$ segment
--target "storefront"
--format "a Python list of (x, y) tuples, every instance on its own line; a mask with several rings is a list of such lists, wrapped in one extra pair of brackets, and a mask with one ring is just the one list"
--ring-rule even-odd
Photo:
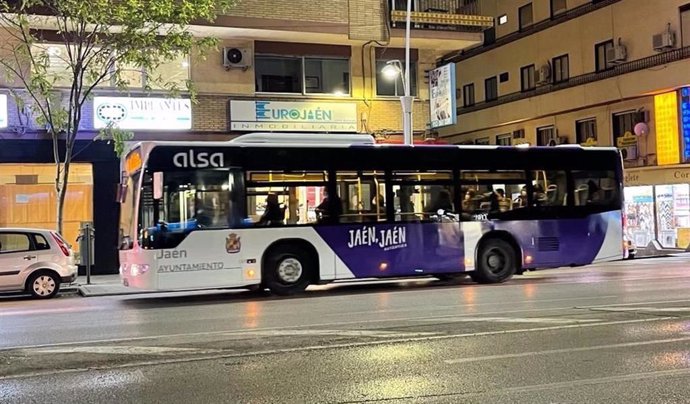
[(656, 240), (665, 248), (687, 248), (690, 243), (690, 165), (678, 165), (674, 166), (626, 169), (624, 184), (626, 223), (626, 235), (637, 247), (646, 247), (651, 241)]

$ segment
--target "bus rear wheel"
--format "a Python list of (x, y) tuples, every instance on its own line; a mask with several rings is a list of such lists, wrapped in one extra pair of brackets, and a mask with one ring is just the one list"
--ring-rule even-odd
[(314, 269), (314, 259), (308, 252), (298, 246), (286, 245), (275, 247), (267, 256), (264, 271), (265, 286), (272, 292), (278, 295), (290, 295), (304, 291), (311, 282)]
[(506, 241), (499, 239), (490, 239), (481, 244), (481, 248), (478, 253), (478, 257), (476, 269), (472, 274), (472, 279), (479, 283), (499, 283), (507, 281), (515, 274), (517, 265), (516, 253), (513, 247)]

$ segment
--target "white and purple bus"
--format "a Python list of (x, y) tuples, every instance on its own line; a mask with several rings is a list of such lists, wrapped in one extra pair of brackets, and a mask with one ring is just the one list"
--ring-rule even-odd
[(430, 276), (447, 279), (468, 274), (479, 283), (499, 283), (527, 270), (572, 266), (622, 259), (624, 252), (622, 233), (622, 161), (617, 149), (576, 147), (423, 146), (379, 145), (364, 135), (248, 134), (229, 142), (142, 142), (131, 148), (123, 160), (123, 183), (121, 189), (121, 220), (120, 273), (125, 286), (150, 290), (184, 290), (214, 288), (267, 288), (278, 295), (303, 291), (308, 285), (345, 280)]

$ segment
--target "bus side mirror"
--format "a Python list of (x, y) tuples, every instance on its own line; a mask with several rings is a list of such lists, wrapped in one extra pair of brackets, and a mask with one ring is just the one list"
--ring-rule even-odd
[(163, 198), (163, 172), (154, 172), (153, 175), (153, 196), (154, 200), (159, 200)]

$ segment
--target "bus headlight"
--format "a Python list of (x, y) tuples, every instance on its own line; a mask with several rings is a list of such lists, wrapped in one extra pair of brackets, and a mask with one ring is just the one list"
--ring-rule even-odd
[(149, 267), (150, 268), (148, 264), (131, 264), (130, 268), (130, 272), (131, 276), (137, 276), (145, 273), (149, 271)]

